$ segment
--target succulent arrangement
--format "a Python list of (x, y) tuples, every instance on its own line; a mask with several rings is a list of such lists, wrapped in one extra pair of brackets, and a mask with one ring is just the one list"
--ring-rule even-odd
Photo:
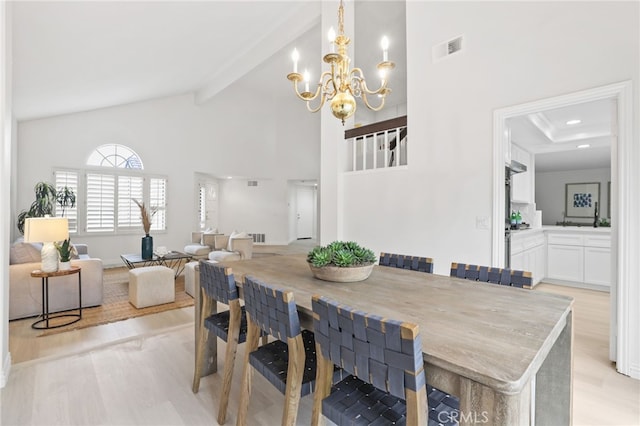
[(318, 268), (325, 266), (349, 267), (370, 265), (376, 262), (377, 258), (372, 250), (362, 247), (354, 242), (335, 241), (326, 246), (317, 246), (308, 253), (307, 258), (308, 263)]
[(75, 252), (75, 248), (70, 242), (70, 238), (65, 240), (61, 243), (55, 242), (54, 244), (59, 253), (59, 257), (61, 262), (69, 262), (74, 254), (78, 254)]

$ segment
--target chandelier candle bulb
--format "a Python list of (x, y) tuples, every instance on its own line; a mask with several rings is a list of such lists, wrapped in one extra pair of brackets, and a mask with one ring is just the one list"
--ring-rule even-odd
[(381, 41), (381, 46), (383, 50), (383, 62), (387, 62), (388, 60), (388, 55), (389, 39), (385, 36), (384, 35)]
[(335, 41), (336, 35), (335, 31), (333, 27), (330, 27), (329, 31), (328, 32), (328, 40), (330, 44), (331, 48), (331, 53), (335, 53)]
[(291, 57), (293, 61), (293, 73), (297, 73), (298, 71), (298, 67), (299, 53), (295, 47), (294, 49), (291, 56)]
[(309, 86), (310, 76), (309, 72), (305, 69), (304, 73), (305, 91), (305, 92), (309, 92)]

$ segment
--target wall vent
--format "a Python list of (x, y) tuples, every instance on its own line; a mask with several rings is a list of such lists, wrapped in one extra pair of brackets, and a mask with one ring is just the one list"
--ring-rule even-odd
[(449, 56), (462, 50), (463, 46), (463, 34), (452, 39), (437, 45), (432, 48), (432, 56), (433, 62), (439, 61)]
[(256, 180), (249, 180), (248, 182), (248, 186), (251, 187), (257, 187), (258, 185), (258, 181)]
[(253, 238), (253, 242), (256, 243), (264, 243), (265, 241), (265, 234), (263, 233), (250, 233), (252, 234), (248, 234)]

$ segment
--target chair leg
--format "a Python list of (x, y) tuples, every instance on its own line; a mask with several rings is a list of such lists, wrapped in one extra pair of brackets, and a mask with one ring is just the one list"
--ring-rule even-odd
[(249, 400), (251, 393), (251, 380), (253, 371), (249, 361), (250, 353), (257, 349), (260, 335), (260, 330), (257, 324), (252, 321), (247, 312), (247, 339), (245, 345), (245, 351), (241, 389), (236, 426), (245, 426), (247, 423), (247, 415)]
[(305, 364), (305, 352), (302, 337), (299, 333), (296, 337), (287, 339), (289, 355), (288, 369), (287, 376), (284, 407), (282, 421), (282, 426), (295, 426), (301, 392), (301, 388)]
[(230, 301), (229, 308), (230, 314), (228, 336), (229, 336), (226, 347), (223, 378), (223, 382), (217, 420), (220, 425), (225, 424), (230, 391), (231, 389), (233, 372), (238, 343), (242, 311), (238, 299)]
[(199, 323), (199, 329), (197, 346), (196, 351), (196, 356), (192, 389), (192, 393), (198, 393), (203, 366), (205, 346), (207, 344), (208, 334), (204, 325), (205, 319), (210, 315), (211, 307), (210, 299), (206, 295), (204, 289), (201, 289), (201, 294), (202, 306)]
[(311, 423), (312, 426), (317, 426), (324, 423), (322, 415), (322, 400), (330, 394), (332, 382), (333, 370), (333, 364), (330, 359), (325, 358), (322, 354), (320, 345), (316, 343), (317, 364), (316, 377), (316, 386), (314, 392), (314, 399)]

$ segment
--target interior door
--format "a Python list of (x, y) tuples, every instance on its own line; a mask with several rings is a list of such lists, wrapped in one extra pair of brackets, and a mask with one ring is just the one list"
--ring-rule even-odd
[(313, 238), (314, 211), (315, 191), (312, 187), (304, 186), (298, 186), (296, 189), (297, 223), (296, 233), (297, 239), (302, 239)]

